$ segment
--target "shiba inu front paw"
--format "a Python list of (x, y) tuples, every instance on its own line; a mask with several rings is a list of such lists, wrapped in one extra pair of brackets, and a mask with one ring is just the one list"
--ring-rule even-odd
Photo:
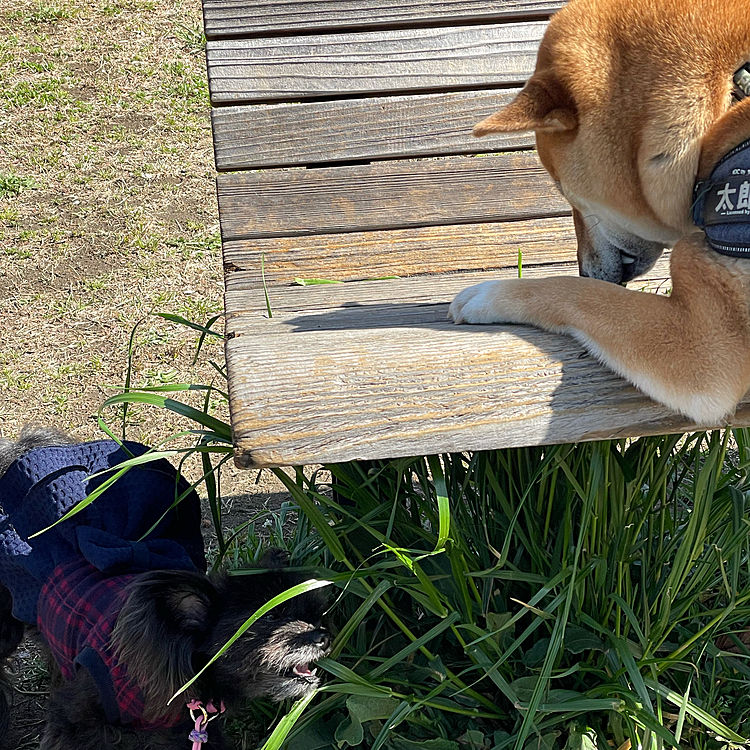
[(497, 281), (487, 281), (464, 289), (456, 296), (449, 307), (448, 316), (457, 324), (474, 324), (515, 323), (520, 321), (505, 304), (507, 288), (503, 288), (513, 280), (501, 280)]

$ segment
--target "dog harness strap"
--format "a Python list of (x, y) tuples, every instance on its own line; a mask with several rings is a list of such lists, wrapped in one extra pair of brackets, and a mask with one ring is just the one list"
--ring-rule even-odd
[(120, 710), (113, 686), (109, 669), (104, 663), (100, 655), (92, 647), (84, 647), (75, 659), (74, 665), (84, 667), (90, 674), (96, 684), (107, 721), (113, 723), (120, 721), (121, 717)]
[[(709, 179), (696, 183), (694, 190), (693, 213), (693, 221), (699, 228), (704, 229), (709, 246), (718, 253), (731, 257), (750, 258), (750, 138), (723, 156), (713, 169)], [(748, 84), (750, 87), (750, 73), (748, 73)]]

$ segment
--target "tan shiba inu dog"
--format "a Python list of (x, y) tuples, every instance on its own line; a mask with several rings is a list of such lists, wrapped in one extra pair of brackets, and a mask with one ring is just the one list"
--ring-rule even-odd
[[(750, 169), (750, 85), (750, 74), (741, 67), (750, 60), (750, 0), (573, 0), (552, 19), (540, 47), (535, 73), (512, 103), (475, 126), (475, 135), (534, 129), (540, 159), (573, 208), (581, 278), (491, 281), (465, 289), (453, 300), (448, 313), (456, 323), (523, 323), (573, 336), (592, 354), (654, 399), (703, 424), (717, 423), (731, 415), (750, 385), (750, 175), (732, 161), (731, 176), (718, 175), (718, 165), (735, 148)], [(674, 247), (671, 259), (672, 294), (664, 296), (628, 290), (618, 285), (648, 271), (666, 247)], [(705, 233), (696, 226), (693, 216), (694, 201), (713, 190), (715, 199)], [(719, 239), (710, 243), (710, 226), (721, 223)]]

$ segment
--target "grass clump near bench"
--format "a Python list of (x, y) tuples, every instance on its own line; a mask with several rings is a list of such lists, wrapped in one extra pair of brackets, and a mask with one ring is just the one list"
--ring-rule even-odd
[[(342, 627), (335, 660), (324, 665), (339, 681), (341, 694), (321, 702), (304, 717), (289, 747), (300, 750), (327, 737), (328, 746), (408, 749), (618, 747), (622, 744), (706, 748), (741, 742), (750, 729), (748, 650), (742, 638), (750, 618), (749, 543), (747, 517), (750, 499), (744, 474), (747, 461), (733, 464), (725, 456), (730, 433), (711, 433), (688, 437), (643, 438), (628, 445), (614, 442), (502, 451), (384, 463), (364, 469), (359, 465), (330, 466), (338, 495), (354, 505), (333, 502), (315, 480), (300, 479), (297, 500), (316, 498), (345, 554), (344, 568), (357, 571), (335, 616)], [(444, 490), (450, 506), (450, 530), (444, 551), (434, 554), (440, 531), (438, 504)], [(321, 559), (338, 570), (328, 548)], [(435, 483), (435, 466), (442, 466), (443, 476)], [(376, 709), (359, 695), (378, 700)]]

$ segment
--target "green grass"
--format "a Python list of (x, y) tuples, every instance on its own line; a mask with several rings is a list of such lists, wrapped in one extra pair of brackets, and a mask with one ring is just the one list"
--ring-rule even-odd
[(168, 247), (175, 249), (175, 253), (184, 259), (202, 258), (208, 253), (212, 253), (221, 248), (221, 240), (218, 232), (214, 232), (208, 233), (203, 226), (188, 226), (189, 235), (187, 237), (181, 235), (167, 240), (165, 243)]
[(53, 24), (63, 20), (69, 19), (71, 15), (69, 11), (57, 5), (50, 5), (40, 4), (25, 18), (29, 23), (36, 24)]
[(4, 208), (0, 208), (0, 222), (10, 227), (17, 227), (18, 225), (19, 214), (16, 208), (8, 206)]
[(30, 375), (24, 374), (20, 374), (10, 366), (0, 367), (0, 384), (9, 388), (13, 388), (22, 391), (27, 390), (31, 388), (33, 379)]
[(182, 42), (186, 50), (193, 54), (198, 54), (204, 51), (206, 40), (202, 24), (189, 25), (181, 23), (176, 23), (174, 34), (176, 38)]
[(189, 111), (196, 107), (204, 106), (208, 107), (210, 103), (206, 78), (201, 72), (195, 72), (187, 62), (180, 60), (173, 60), (163, 64), (159, 79), (164, 81), (163, 88), (164, 94), (171, 99), (175, 111), (182, 109)]
[(70, 101), (70, 96), (61, 88), (62, 83), (59, 79), (50, 78), (31, 81), (21, 81), (6, 89), (0, 96), (6, 100), (12, 107), (22, 107), (26, 106), (45, 107), (56, 105), (60, 106)]
[[(12, 174), (0, 173), (0, 198), (7, 197), (13, 197), (18, 195), (25, 190), (38, 188), (38, 186), (33, 178)], [(7, 212), (2, 213), (2, 220), (8, 220), (11, 216), (14, 222), (17, 218), (17, 213)]]
[[(284, 746), (292, 750), (363, 748), (373, 750), (555, 749), (631, 747), (687, 747), (703, 750), (745, 746), (750, 732), (750, 653), (741, 636), (750, 625), (750, 431), (728, 431), (333, 465), (276, 474), (291, 493), (294, 505), (274, 527), (274, 541), (287, 546), (294, 562), (338, 587), (329, 609), (336, 635), (331, 656), (318, 665), (329, 676), (319, 695), (294, 722), (279, 723), (267, 749)], [(204, 487), (218, 532), (216, 565), (225, 557), (234, 564), (257, 558), (260, 518), (253, 519), (235, 535), (221, 528), (221, 495), (215, 472), (232, 456), (229, 425), (211, 416), (209, 406), (227, 397), (220, 388), (173, 383), (137, 388), (128, 380), (128, 392), (109, 399), (104, 407), (130, 410), (148, 405), (181, 414), (193, 428), (195, 447), (174, 449), (176, 459), (202, 461)], [(275, 720), (271, 706), (257, 702), (251, 709), (262, 735)], [(180, 393), (200, 394), (204, 410), (183, 404)], [(190, 324), (205, 339), (214, 335), (207, 327)]]
[[(749, 671), (742, 656), (721, 651), (716, 643), (740, 633), (750, 618), (748, 511), (747, 450), (741, 463), (725, 460), (730, 433), (718, 433), (514, 450), (440, 457), (451, 510), (449, 540), (440, 553), (437, 476), (425, 458), (360, 465), (330, 466), (338, 501), (312, 475), (287, 482), (302, 509), (314, 503), (321, 515), (318, 531), (337, 540), (344, 557), (334, 563), (327, 549), (318, 561), (330, 570), (356, 570), (357, 580), (335, 610), (346, 636), (336, 640), (337, 661), (323, 664), (339, 681), (325, 688), (335, 695), (308, 713), (298, 726), (290, 747), (300, 750), (321, 733), (321, 719), (329, 727), (331, 748), (345, 737), (360, 737), (346, 693), (355, 684), (389, 699), (393, 718), (360, 734), (365, 747), (406, 747), (416, 741), (426, 748), (464, 737), (486, 748), (563, 747), (584, 730), (600, 748), (624, 743), (719, 748), (718, 734), (738, 742), (750, 732), (750, 706), (745, 696)], [(383, 584), (387, 591), (359, 622), (354, 607)]]
[(50, 61), (38, 62), (24, 60), (19, 62), (19, 67), (23, 70), (27, 70), (36, 73), (42, 73), (49, 72), (54, 69), (54, 65)]

